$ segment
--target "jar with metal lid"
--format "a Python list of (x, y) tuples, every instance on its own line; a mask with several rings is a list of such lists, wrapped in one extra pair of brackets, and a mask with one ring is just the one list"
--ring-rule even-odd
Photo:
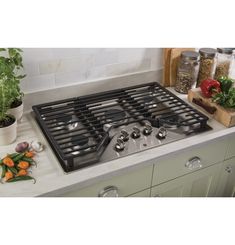
[(217, 57), (216, 68), (215, 72), (214, 79), (217, 80), (221, 77), (224, 76), (228, 76), (233, 56), (232, 57), (233, 52), (233, 48), (217, 48), (218, 53)]
[(183, 51), (181, 54), (180, 60), (178, 64), (177, 74), (175, 86), (175, 89), (177, 92), (187, 94), (190, 89), (192, 88), (193, 84), (195, 84), (197, 76), (198, 70), (198, 61), (199, 55), (197, 52), (191, 51)]
[(197, 81), (197, 87), (201, 85), (200, 84), (203, 80), (214, 77), (213, 76), (213, 75), (215, 68), (215, 61), (216, 53), (217, 53), (216, 49), (208, 48), (202, 48), (199, 50), (200, 56), (200, 63), (198, 76)]

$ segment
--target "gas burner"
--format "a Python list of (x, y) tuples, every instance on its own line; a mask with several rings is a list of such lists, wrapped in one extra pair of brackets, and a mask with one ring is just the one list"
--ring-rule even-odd
[(161, 118), (159, 118), (160, 124), (161, 125), (166, 128), (175, 129), (179, 128), (181, 125), (180, 121), (181, 121), (180, 117), (177, 115), (172, 115), (171, 117), (167, 117), (166, 119), (164, 118), (159, 117)]
[(156, 102), (155, 104), (154, 101), (155, 103), (155, 99), (154, 95), (150, 94), (152, 95), (147, 96), (142, 98), (143, 102), (143, 103), (146, 107), (150, 109), (152, 108), (156, 108), (157, 106)]
[(58, 120), (54, 120), (55, 122), (55, 129), (58, 130), (62, 130), (71, 131), (77, 128), (79, 124), (77, 123), (79, 122), (72, 122), (77, 120), (77, 117), (73, 115), (65, 115), (65, 116), (61, 118)]
[(82, 151), (86, 151), (88, 149), (89, 151), (89, 148), (81, 150), (80, 149), (85, 146), (88, 146), (89, 139), (90, 138), (84, 135), (75, 135), (71, 137), (71, 142), (74, 146), (70, 148), (73, 150), (72, 154), (75, 155), (79, 154)]
[(71, 137), (71, 143), (77, 146), (81, 146), (80, 147), (85, 145), (88, 144), (89, 139), (90, 138), (84, 135), (75, 135)]
[(123, 111), (119, 109), (110, 109), (108, 110), (107, 110), (104, 114), (106, 122), (114, 124), (119, 124), (124, 123), (128, 121), (128, 119), (126, 119), (126, 113)]

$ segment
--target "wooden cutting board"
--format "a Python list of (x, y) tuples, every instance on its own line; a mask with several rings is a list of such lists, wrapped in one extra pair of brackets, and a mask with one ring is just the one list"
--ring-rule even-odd
[(164, 65), (162, 80), (162, 85), (165, 87), (169, 87), (170, 85), (170, 60), (171, 52), (172, 48), (164, 48), (163, 53), (163, 67)]
[(226, 109), (223, 107), (213, 102), (212, 103), (212, 99), (204, 97), (201, 92), (200, 88), (197, 88), (193, 89), (188, 92), (188, 100), (193, 103), (202, 108), (207, 112), (212, 115), (214, 119), (221, 123), (225, 126), (227, 127), (231, 127), (235, 125), (235, 110), (233, 109)]

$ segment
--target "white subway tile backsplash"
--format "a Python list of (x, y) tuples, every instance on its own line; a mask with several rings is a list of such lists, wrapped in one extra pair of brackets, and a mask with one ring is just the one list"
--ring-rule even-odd
[(44, 60), (49, 60), (53, 59), (53, 53), (51, 48), (24, 48), (23, 51), (24, 51), (22, 55), (23, 55), (23, 59), (24, 63), (33, 63), (38, 62)]
[(32, 76), (31, 77), (27, 76), (22, 83), (22, 85), (25, 89), (24, 92), (29, 92), (45, 90), (50, 89), (55, 87), (55, 75), (53, 74), (46, 74), (48, 75)]
[(115, 64), (108, 65), (106, 68), (106, 75), (108, 76), (112, 76), (124, 74), (132, 73), (145, 70), (150, 70), (151, 66), (151, 60), (149, 59), (145, 59), (138, 62), (119, 63)]
[(77, 57), (80, 55), (81, 51), (80, 50), (82, 49), (74, 48), (53, 48), (52, 51), (53, 57), (56, 59), (65, 59)]
[(59, 73), (56, 73), (55, 76), (55, 83), (56, 87), (66, 86), (67, 85), (74, 84), (83, 81), (87, 80), (86, 79), (86, 74), (78, 71), (74, 71), (76, 72)]
[(58, 70), (61, 64), (61, 60), (57, 59), (48, 61), (40, 62), (39, 64), (39, 68), (40, 74), (47, 74), (54, 73), (58, 72)]
[(137, 61), (145, 59), (146, 55), (146, 49), (142, 48), (127, 48), (123, 49), (123, 48), (118, 51), (118, 62), (121, 63), (126, 62)]
[(72, 84), (82, 82), (88, 82), (92, 80), (121, 75), (139, 72), (141, 71), (156, 70), (162, 68), (162, 49), (154, 48), (146, 49), (148, 48), (60, 48), (24, 48), (23, 58), (25, 70), (27, 77), (22, 81), (21, 86), (23, 91), (28, 92), (71, 85)]
[(39, 64), (37, 63), (33, 63), (34, 62), (30, 63), (25, 63), (24, 66), (24, 72), (21, 72), (28, 75), (26, 76), (38, 76), (40, 74), (39, 71)]
[(95, 54), (94, 60), (94, 64), (95, 66), (99, 66), (111, 64), (119, 62), (118, 61), (118, 54), (117, 50), (111, 51), (104, 50), (103, 52), (96, 55)]

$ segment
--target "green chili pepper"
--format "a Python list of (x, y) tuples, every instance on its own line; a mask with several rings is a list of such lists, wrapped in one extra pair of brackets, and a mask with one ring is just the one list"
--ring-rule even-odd
[(12, 158), (13, 162), (16, 162), (20, 160), (24, 157), (25, 153), (19, 153), (18, 155)]
[(12, 173), (16, 175), (18, 172), (16, 168), (12, 167), (7, 167)]
[(11, 158), (13, 158), (19, 155), (21, 153), (11, 153), (13, 154), (9, 154), (7, 155)]
[(24, 156), (21, 160), (28, 162), (29, 162), (30, 165), (34, 165), (37, 166), (36, 162), (31, 158), (27, 157)]
[(6, 174), (7, 169), (5, 165), (2, 165), (2, 171), (1, 178), (4, 178), (5, 176), (5, 172)]
[(7, 182), (11, 183), (12, 182), (22, 181), (29, 180), (34, 180), (34, 185), (36, 182), (35, 178), (34, 178), (30, 176), (17, 176), (17, 177), (10, 179), (5, 182)]

